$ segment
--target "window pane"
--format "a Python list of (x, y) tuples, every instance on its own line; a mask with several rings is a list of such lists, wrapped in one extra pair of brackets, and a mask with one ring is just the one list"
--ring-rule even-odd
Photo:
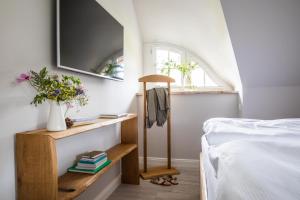
[(156, 64), (157, 68), (160, 64), (160, 66), (166, 62), (168, 61), (168, 51), (166, 50), (162, 50), (158, 49), (157, 51), (156, 49)]
[(175, 62), (177, 64), (181, 64), (181, 55), (179, 53), (173, 52), (169, 52), (169, 60)]
[[(182, 75), (180, 71), (176, 69), (176, 65), (184, 64), (182, 60), (186, 60), (180, 52), (181, 51), (171, 51), (167, 48), (160, 47), (156, 47), (154, 55), (156, 71), (157, 74), (161, 74), (169, 76), (175, 79), (175, 83), (172, 83), (173, 86), (182, 87)], [(218, 84), (215, 83), (208, 74), (204, 71), (202, 67), (203, 63), (199, 64), (196, 59), (188, 56), (187, 60), (191, 66), (190, 70), (192, 70), (191, 75), (191, 80), (185, 80), (185, 87), (193, 86), (190, 88), (197, 87), (195, 88), (208, 87), (218, 87)], [(189, 66), (185, 65), (180, 67), (184, 70), (190, 71), (184, 68)]]
[(191, 65), (197, 65), (200, 66), (197, 64), (198, 63), (192, 60), (190, 62)]
[(198, 67), (196, 69), (192, 71), (191, 77), (192, 81), (192, 86), (199, 87), (204, 87), (204, 72), (202, 68)]
[(207, 75), (209, 74), (205, 73), (205, 86), (208, 87), (214, 87), (219, 86)]
[(161, 64), (157, 64), (156, 71), (158, 74), (162, 74), (167, 75), (167, 70), (165, 66), (166, 65)]
[(166, 50), (160, 49), (156, 49), (156, 72), (159, 74), (168, 75), (173, 78), (175, 79), (175, 83), (171, 85), (173, 85), (180, 86), (181, 80), (181, 73), (177, 70), (173, 69), (171, 69), (175, 67), (170, 66), (172, 67), (169, 70), (165, 63), (171, 61), (177, 64), (181, 64), (181, 54), (174, 52), (173, 52)]
[(170, 78), (171, 76), (174, 80), (175, 78), (175, 82), (174, 85), (177, 86), (181, 86), (181, 73), (177, 70), (171, 70), (170, 73)]

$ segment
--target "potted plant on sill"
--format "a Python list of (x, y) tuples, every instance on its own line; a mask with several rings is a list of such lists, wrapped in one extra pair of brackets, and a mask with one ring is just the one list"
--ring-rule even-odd
[(192, 85), (191, 77), (192, 71), (196, 69), (198, 67), (197, 64), (187, 63), (178, 64), (175, 62), (171, 60), (165, 63), (163, 68), (161, 69), (161, 73), (165, 74), (168, 76), (170, 76), (171, 70), (178, 70), (181, 74), (181, 85), (183, 89), (187, 87), (191, 87)]
[(83, 106), (87, 104), (88, 100), (85, 90), (81, 84), (80, 79), (72, 76), (67, 76), (63, 75), (60, 77), (57, 75), (50, 75), (46, 67), (42, 69), (41, 68), (40, 72), (31, 71), (27, 73), (22, 73), (17, 79), (17, 83), (27, 82), (35, 89), (37, 93), (32, 102), (30, 103), (36, 105), (41, 104), (47, 100), (50, 105), (50, 110), (47, 125), (47, 131), (59, 131), (66, 130), (66, 124), (65, 119), (62, 108), (62, 105), (65, 104), (67, 108), (73, 107), (73, 104), (77, 104), (79, 106)]

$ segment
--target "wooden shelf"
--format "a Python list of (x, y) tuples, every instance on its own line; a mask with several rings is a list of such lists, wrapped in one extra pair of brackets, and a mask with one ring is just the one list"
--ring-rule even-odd
[[(49, 132), (44, 129), (24, 132), (16, 134), (16, 152), (17, 174), (17, 196), (19, 200), (29, 199), (34, 200), (46, 199), (49, 200), (73, 199), (78, 196), (105, 173), (114, 165), (122, 159), (122, 183), (129, 184), (139, 184), (138, 143), (138, 137), (137, 114), (129, 114), (128, 116), (115, 119), (100, 119), (94, 120), (92, 124), (76, 126), (61, 132)], [(58, 178), (56, 144), (56, 140), (72, 136), (78, 134), (85, 133), (90, 130), (116, 124), (121, 122), (121, 143), (108, 150), (108, 158), (113, 162), (95, 175), (74, 173), (67, 173)], [(60, 188), (64, 189), (64, 191), (58, 189)]]
[(41, 129), (19, 133), (17, 134), (41, 134), (49, 136), (56, 140), (60, 139), (85, 132), (91, 130), (107, 126), (111, 125), (128, 120), (137, 117), (137, 115), (135, 114), (129, 114), (125, 117), (123, 117), (115, 119), (106, 119), (102, 118), (96, 119), (91, 122), (91, 124), (86, 125), (82, 125), (76, 126), (76, 124), (71, 128), (64, 131), (54, 132), (47, 131), (46, 129)]
[[(61, 200), (67, 200), (75, 198), (85, 190), (93, 183), (105, 173), (113, 166), (122, 158), (137, 148), (137, 144), (119, 144), (107, 151), (108, 155), (108, 159), (112, 160), (111, 164), (106, 167), (96, 174), (94, 175), (78, 173), (72, 173), (68, 172), (62, 176), (58, 178), (58, 189), (59, 187), (58, 195), (58, 199)], [(69, 189), (73, 192), (69, 192), (61, 191), (60, 188), (67, 190)]]

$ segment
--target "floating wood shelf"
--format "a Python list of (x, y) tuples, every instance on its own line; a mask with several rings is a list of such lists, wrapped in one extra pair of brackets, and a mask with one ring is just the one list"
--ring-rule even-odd
[[(137, 148), (137, 144), (119, 144), (107, 151), (108, 155), (108, 159), (112, 160), (111, 164), (106, 167), (96, 174), (94, 175), (78, 173), (71, 173), (69, 172), (58, 178), (58, 187), (59, 188), (58, 195), (58, 199), (61, 200), (67, 200), (75, 198), (85, 190), (101, 176), (105, 173), (120, 160), (125, 156)], [(74, 192), (66, 192), (66, 190), (69, 190)], [(64, 188), (64, 191), (60, 190)]]
[(37, 134), (37, 133), (49, 136), (54, 139), (56, 140), (82, 133), (87, 131), (103, 127), (115, 124), (121, 122), (131, 119), (135, 118), (138, 116), (135, 114), (129, 114), (125, 117), (123, 117), (115, 119), (108, 119), (102, 118), (96, 119), (90, 122), (90, 124), (84, 125), (76, 125), (72, 127), (71, 128), (64, 131), (54, 132), (50, 132), (45, 129), (41, 129), (19, 133), (17, 134)]
[[(44, 129), (35, 130), (16, 134), (16, 152), (18, 192), (18, 199), (23, 200), (23, 199), (38, 200), (42, 199), (53, 200), (65, 200), (73, 199), (78, 196), (119, 161), (122, 160), (122, 183), (133, 184), (139, 184), (138, 148), (138, 140), (137, 117), (135, 113), (128, 116), (116, 119), (98, 119), (87, 125), (76, 126), (65, 131), (57, 132), (49, 132)], [(121, 143), (107, 150), (108, 158), (113, 162), (95, 175), (77, 173), (72, 173), (68, 172), (58, 178), (57, 159), (55, 141), (56, 140), (82, 133), (87, 131), (106, 126), (115, 124), (121, 122)]]

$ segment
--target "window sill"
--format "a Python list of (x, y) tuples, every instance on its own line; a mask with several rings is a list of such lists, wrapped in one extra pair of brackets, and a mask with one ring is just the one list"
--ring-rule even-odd
[[(171, 90), (171, 95), (187, 95), (204, 94), (238, 94), (238, 92), (236, 91), (220, 90), (173, 90), (172, 92)], [(139, 96), (143, 96), (143, 92), (139, 92), (135, 95)]]

